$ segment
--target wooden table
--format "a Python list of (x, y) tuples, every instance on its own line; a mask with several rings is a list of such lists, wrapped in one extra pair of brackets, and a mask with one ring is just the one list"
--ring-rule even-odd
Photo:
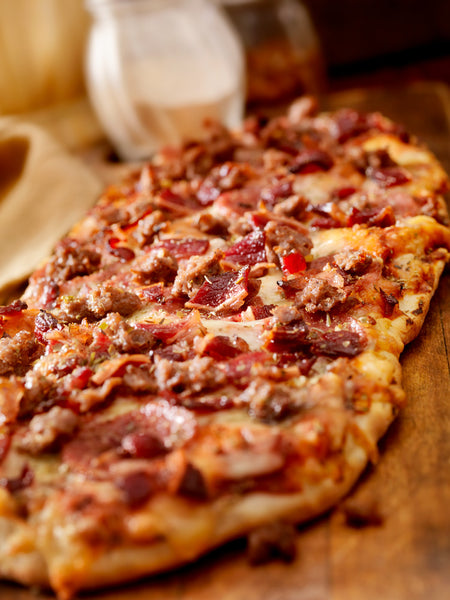
[[(346, 524), (341, 511), (337, 510), (298, 530), (296, 560), (290, 564), (274, 563), (259, 567), (250, 567), (245, 557), (245, 544), (241, 541), (234, 542), (185, 568), (141, 583), (102, 593), (83, 596), (91, 600), (216, 600), (442, 600), (450, 597), (450, 278), (448, 271), (442, 280), (421, 334), (407, 349), (403, 357), (404, 384), (410, 401), (380, 444), (380, 458), (377, 465), (368, 469), (353, 492), (353, 497), (362, 502), (378, 501), (383, 518), (382, 525), (355, 529)], [(366, 110), (377, 109), (403, 123), (429, 145), (450, 173), (449, 91), (445, 86), (427, 85), (407, 89), (399, 89), (344, 92), (324, 100), (328, 108), (349, 105)], [(0, 600), (43, 600), (49, 596), (29, 592), (15, 585), (0, 584)]]

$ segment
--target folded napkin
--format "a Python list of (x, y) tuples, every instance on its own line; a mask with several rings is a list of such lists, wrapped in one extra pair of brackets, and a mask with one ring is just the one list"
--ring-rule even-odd
[(0, 301), (4, 301), (12, 287), (24, 280), (50, 252), (55, 243), (86, 211), (95, 201), (102, 188), (102, 182), (81, 160), (72, 155), (44, 129), (15, 117), (1, 117), (0, 122)]

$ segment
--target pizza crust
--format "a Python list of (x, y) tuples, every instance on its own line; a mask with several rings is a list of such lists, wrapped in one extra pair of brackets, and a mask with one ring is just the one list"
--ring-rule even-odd
[[(83, 590), (122, 583), (189, 563), (211, 549), (275, 520), (301, 523), (328, 511), (351, 489), (369, 461), (377, 461), (377, 445), (405, 400), (401, 384), (400, 353), (421, 327), (450, 250), (450, 231), (429, 215), (416, 214), (422, 202), (441, 219), (445, 175), (431, 153), (396, 138), (394, 125), (375, 113), (370, 131), (361, 133), (359, 117), (343, 112), (333, 121), (333, 115), (319, 116), (312, 126), (332, 150), (300, 148), (298, 156), (263, 146), (260, 164), (218, 163), (204, 180), (186, 181), (179, 171), (182, 155), (163, 156), (128, 182), (110, 189), (34, 274), (23, 300), (0, 314), (6, 370), (7, 391), (0, 395), (0, 451), (2, 475), (0, 502), (0, 575), (30, 585), (50, 586), (64, 600)], [(274, 139), (294, 131), (298, 122), (275, 122)], [(400, 217), (389, 204), (391, 188), (401, 186)], [(347, 143), (344, 136), (356, 117), (356, 134)], [(28, 517), (19, 519), (21, 502), (28, 507)], [(8, 422), (15, 423), (10, 450)], [(343, 126), (344, 141), (335, 137)], [(256, 176), (264, 193), (253, 185)]]

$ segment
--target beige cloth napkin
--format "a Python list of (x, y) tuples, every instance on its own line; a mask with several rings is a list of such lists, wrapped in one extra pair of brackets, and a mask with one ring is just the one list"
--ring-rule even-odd
[(80, 160), (72, 155), (43, 129), (33, 124), (24, 122), (15, 117), (0, 118), (0, 300), (3, 301), (11, 287), (23, 281), (50, 252), (55, 243), (86, 211), (95, 201), (102, 188), (101, 180)]

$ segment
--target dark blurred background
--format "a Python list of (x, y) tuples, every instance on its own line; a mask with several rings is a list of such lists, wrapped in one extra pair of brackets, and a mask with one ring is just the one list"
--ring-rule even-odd
[(358, 85), (369, 85), (373, 83), (396, 83), (400, 79), (406, 82), (416, 80), (440, 80), (450, 84), (450, 0), (303, 0), (309, 9), (321, 39), (327, 65), (329, 85), (332, 89), (351, 87), (354, 83)]

